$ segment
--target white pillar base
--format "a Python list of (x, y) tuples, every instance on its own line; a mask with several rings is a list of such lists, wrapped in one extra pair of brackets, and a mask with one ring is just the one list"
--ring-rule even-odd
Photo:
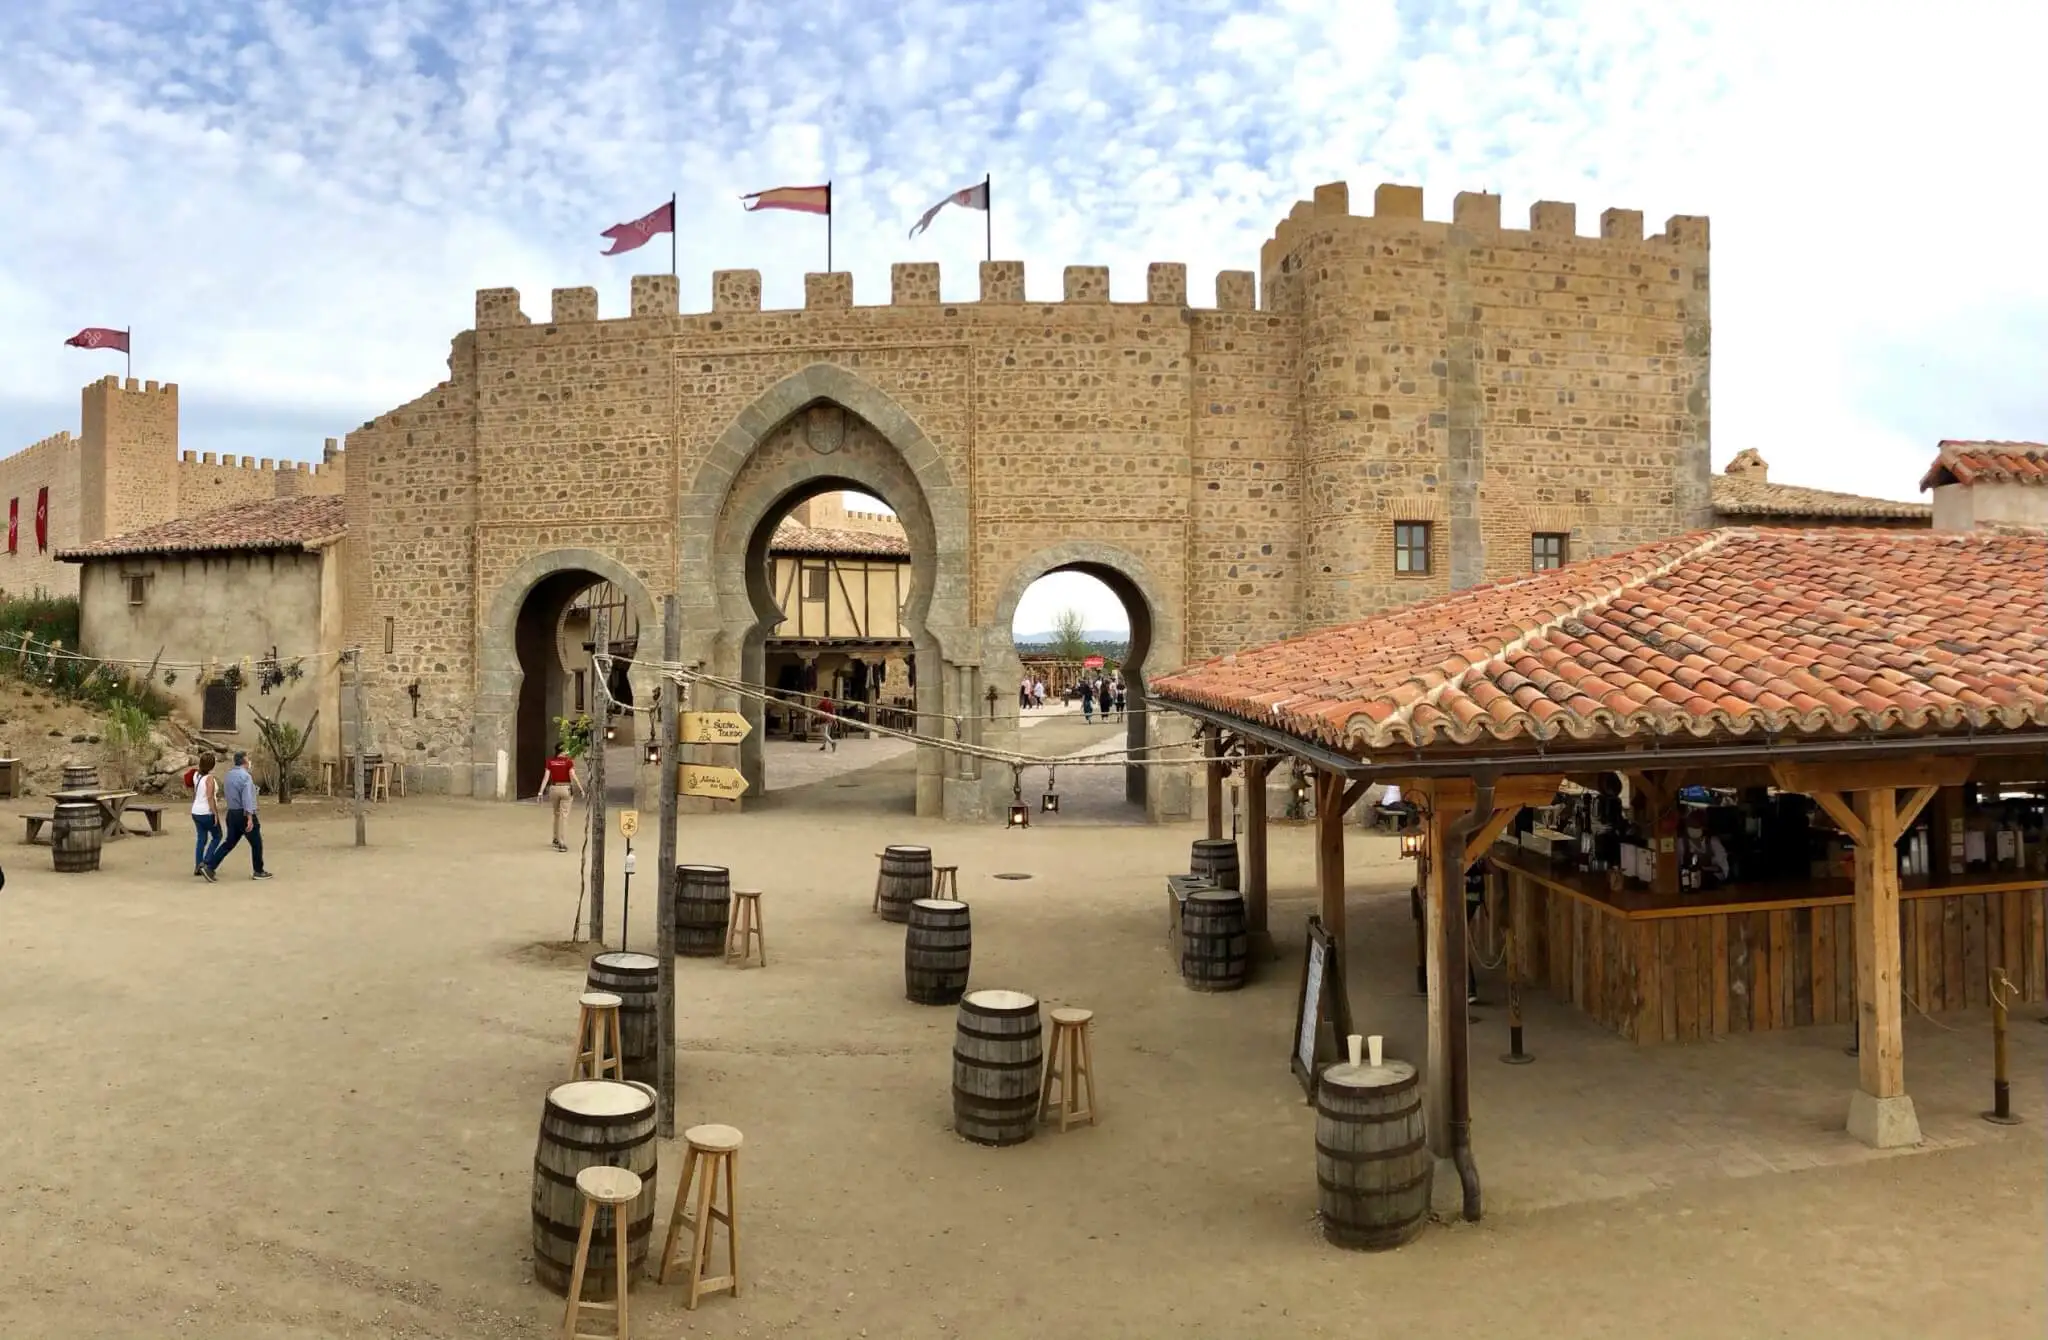
[(1912, 1098), (1905, 1095), (1880, 1098), (1859, 1090), (1852, 1093), (1846, 1127), (1850, 1135), (1865, 1144), (1878, 1149), (1900, 1148), (1920, 1144), (1922, 1135)]

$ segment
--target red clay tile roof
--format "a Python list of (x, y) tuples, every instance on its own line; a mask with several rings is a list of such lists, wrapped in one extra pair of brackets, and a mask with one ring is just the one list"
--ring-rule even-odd
[(904, 536), (855, 530), (806, 526), (792, 517), (781, 520), (771, 542), (771, 553), (825, 556), (909, 557), (909, 548)]
[(1724, 518), (1759, 517), (1794, 519), (1805, 517), (1827, 518), (1914, 519), (1932, 523), (1932, 506), (1926, 503), (1889, 500), (1771, 482), (1759, 476), (1727, 474), (1715, 476), (1711, 482), (1711, 498), (1715, 513)]
[(311, 547), (340, 538), (345, 533), (344, 500), (335, 494), (269, 500), (235, 505), (56, 552), (57, 560), (76, 562), (115, 556), (293, 549)]
[(1937, 459), (1919, 484), (1925, 490), (1949, 484), (2010, 483), (2048, 485), (2048, 444), (2026, 442), (1946, 440), (1940, 443)]
[(1212, 660), (1156, 681), (1150, 690), (1159, 701), (1208, 707), (1350, 752), (1495, 740), (1585, 740), (1688, 735), (1703, 738), (1771, 732), (1821, 738), (1849, 733), (2048, 726), (2048, 535), (1842, 529), (1729, 529), (1690, 535), (1393, 610), (1373, 619)]

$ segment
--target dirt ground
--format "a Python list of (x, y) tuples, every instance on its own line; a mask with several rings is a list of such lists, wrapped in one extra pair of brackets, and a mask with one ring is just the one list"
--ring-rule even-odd
[[(1531, 1011), (1538, 1065), (1475, 1071), (1478, 1154), (1492, 1210), (1480, 1225), (1437, 1225), (1400, 1252), (1356, 1255), (1324, 1245), (1314, 1224), (1313, 1119), (1285, 1065), (1311, 859), (1306, 835), (1274, 834), (1274, 922), (1284, 955), (1242, 993), (1204, 996), (1181, 988), (1163, 947), (1162, 875), (1185, 868), (1190, 828), (1037, 825), (1027, 833), (930, 825), (891, 810), (909, 758), (789, 793), (763, 814), (684, 821), (680, 858), (731, 865), (737, 886), (763, 888), (770, 967), (746, 971), (691, 959), (678, 964), (680, 1120), (740, 1126), (744, 1293), (684, 1311), (675, 1286), (635, 1290), (634, 1335), (698, 1337), (1214, 1337), (1399, 1334), (1445, 1337), (1929, 1337), (2043, 1334), (2047, 1251), (2040, 1037), (2016, 1038), (2029, 1125), (2002, 1131), (1973, 1119), (1983, 1098), (1958, 1026), (1909, 1036), (1908, 1071), (1929, 1128), (1953, 1132), (1923, 1151), (1830, 1164), (1851, 1069), (1835, 1038), (1640, 1054), (1540, 1002)], [(374, 807), (364, 851), (342, 809), (293, 807), (269, 815), (271, 882), (252, 883), (238, 854), (215, 887), (193, 880), (182, 836), (112, 843), (99, 875), (54, 876), (47, 848), (0, 847), (0, 1065), (14, 1077), (0, 1137), (0, 1337), (544, 1337), (560, 1326), (560, 1302), (531, 1282), (528, 1193), (541, 1101), (564, 1071), (586, 952), (549, 948), (571, 932), (578, 857), (551, 852), (540, 807), (415, 799)], [(948, 1120), (952, 1013), (902, 999), (901, 930), (869, 915), (876, 848), (885, 841), (929, 841), (974, 906), (974, 981), (1096, 1009), (1102, 1123), (997, 1151), (959, 1141)], [(1413, 1055), (1419, 1013), (1403, 977), (1407, 874), (1382, 838), (1352, 838), (1353, 935), (1381, 946), (1352, 966), (1354, 1009), (1384, 1013), (1394, 1054)], [(652, 946), (652, 882), (633, 889), (631, 944)], [(665, 1218), (681, 1158), (663, 1143), (658, 1211)], [(1720, 1096), (1711, 1118), (1657, 1107), (1694, 1092)], [(1474, 1046), (1499, 1051), (1498, 1016), (1482, 1009)], [(1726, 1176), (1726, 1137), (1759, 1161)]]

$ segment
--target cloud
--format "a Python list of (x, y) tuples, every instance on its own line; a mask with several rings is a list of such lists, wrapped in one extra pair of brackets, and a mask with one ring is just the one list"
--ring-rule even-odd
[(1713, 216), (1715, 457), (1758, 446), (1778, 479), (1908, 497), (1938, 435), (2048, 437), (2048, 270), (2033, 262), (2032, 233), (2048, 202), (2036, 136), (2034, 54), (2048, 37), (2048, 8), (2024, 3), (1867, 4), (1849, 21), (1822, 4), (1314, 0), (932, 0), (905, 6), (546, 0), (12, 0), (0, 13), (0, 439), (2, 450), (76, 423), (76, 387), (117, 364), (58, 343), (82, 324), (134, 325), (137, 374), (182, 383), (188, 448), (295, 457), (444, 377), (448, 338), (469, 324), (474, 289), (510, 283), (541, 313), (551, 287), (595, 284), (606, 311), (624, 310), (630, 273), (666, 264), (662, 241), (624, 261), (600, 259), (599, 231), (679, 193), (684, 303), (707, 308), (712, 269), (758, 267), (770, 305), (800, 304), (803, 271), (824, 263), (823, 227), (815, 218), (742, 214), (741, 192), (832, 179), (837, 265), (855, 272), (856, 300), (882, 300), (892, 260), (939, 260), (947, 297), (974, 296), (983, 219), (951, 210), (913, 243), (903, 231), (930, 202), (990, 172), (997, 254), (1026, 259), (1032, 297), (1056, 297), (1066, 263), (1110, 264), (1116, 298), (1140, 297), (1147, 261), (1186, 260), (1198, 303), (1217, 269), (1252, 267), (1271, 226), (1317, 182), (1346, 178), (1361, 201), (1380, 180), (1422, 183), (1435, 219), (1462, 188), (1502, 191), (1511, 219), (1537, 198), (1577, 201), (1583, 230), (1609, 205)]

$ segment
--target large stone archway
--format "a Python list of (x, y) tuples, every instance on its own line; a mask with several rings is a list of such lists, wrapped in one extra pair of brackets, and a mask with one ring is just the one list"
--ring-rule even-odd
[[(682, 660), (725, 679), (761, 685), (770, 602), (760, 579), (772, 524), (802, 499), (832, 488), (852, 489), (879, 497), (897, 512), (910, 543), (912, 586), (904, 611), (917, 662), (915, 695), (921, 734), (932, 735), (973, 708), (982, 681), (978, 656), (959, 654), (968, 637), (968, 512), (965, 488), (954, 480), (935, 447), (901, 405), (855, 373), (820, 362), (773, 385), (727, 427), (683, 493), (678, 521)], [(918, 758), (916, 810), (920, 816), (977, 817), (983, 812), (974, 761), (922, 747)], [(691, 706), (741, 712), (757, 727), (739, 747), (699, 747), (698, 760), (737, 766), (754, 790), (762, 786), (761, 702), (751, 694), (699, 686)]]
[[(518, 623), (529, 594), (547, 580), (560, 574), (588, 573), (594, 581), (608, 581), (625, 595), (644, 630), (659, 630), (659, 613), (644, 583), (615, 559), (595, 550), (568, 547), (531, 555), (509, 572), (493, 594), (479, 630), (476, 703), (472, 724), (472, 795), (511, 799), (525, 783), (512, 776), (517, 711), (524, 674), (517, 650)], [(659, 680), (656, 674), (636, 666), (630, 674), (636, 703), (651, 703)]]
[[(1185, 633), (1177, 607), (1158, 593), (1166, 589), (1136, 554), (1113, 544), (1082, 540), (1045, 547), (1014, 565), (1001, 587), (984, 634), (983, 660), (991, 682), (1015, 684), (1023, 675), (1012, 635), (1012, 625), (1022, 596), (1036, 581), (1055, 572), (1078, 571), (1101, 580), (1124, 604), (1131, 623), (1131, 643), (1125, 669), (1132, 696), (1126, 745), (1139, 757), (1167, 757), (1191, 737), (1185, 717), (1150, 711), (1145, 676), (1177, 668), (1185, 658)], [(1191, 813), (1190, 779), (1184, 767), (1132, 765), (1126, 772), (1126, 799), (1143, 805), (1152, 822), (1178, 821)], [(1003, 696), (989, 739), (1000, 748), (1017, 749), (1021, 736), (1014, 695)], [(983, 803), (992, 812), (1009, 801), (1009, 777), (991, 778)]]

